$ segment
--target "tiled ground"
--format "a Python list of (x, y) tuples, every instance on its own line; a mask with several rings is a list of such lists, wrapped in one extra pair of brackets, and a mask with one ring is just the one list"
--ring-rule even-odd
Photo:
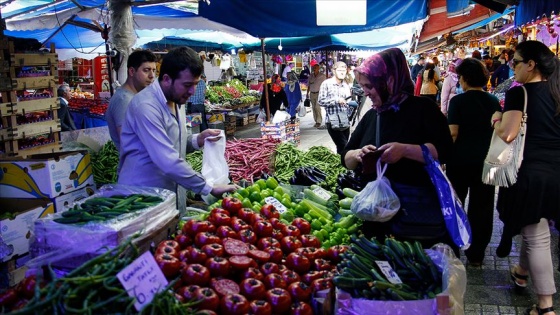
[[(479, 268), (466, 267), (467, 275), (467, 289), (464, 297), (465, 315), (514, 315), (523, 314), (528, 307), (536, 302), (536, 296), (529, 287), (521, 294), (514, 292), (512, 283), (509, 276), (509, 266), (518, 262), (519, 237), (516, 238), (511, 255), (507, 258), (498, 258), (495, 254), (495, 250), (499, 243), (502, 227), (501, 223), (495, 213), (494, 233), (485, 258), (483, 266)], [(327, 146), (334, 151), (335, 147), (326, 130), (320, 130), (313, 127), (314, 122), (310, 111), (306, 116), (300, 119), (301, 139), (300, 149), (306, 150), (312, 146), (319, 145)], [(260, 137), (260, 130), (257, 124), (252, 124), (238, 129), (235, 136), (241, 138)], [(558, 265), (557, 250), (558, 236), (554, 231), (552, 250), (555, 269)], [(560, 272), (555, 272), (556, 284), (560, 283)], [(558, 294), (556, 294), (553, 301), (558, 301)], [(466, 259), (462, 256), (461, 260), (466, 264)], [(556, 303), (556, 307), (560, 308), (560, 303)]]

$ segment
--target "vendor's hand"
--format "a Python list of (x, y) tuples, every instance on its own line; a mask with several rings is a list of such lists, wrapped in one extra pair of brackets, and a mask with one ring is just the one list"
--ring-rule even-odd
[(221, 132), (221, 130), (217, 129), (206, 129), (199, 134), (197, 140), (199, 147), (203, 147), (206, 138), (208, 138), (217, 137), (209, 140), (212, 141), (217, 141), (221, 138), (217, 136), (219, 136)]
[(240, 188), (239, 186), (235, 185), (214, 185), (211, 191), (211, 194), (216, 197), (219, 198), (221, 198), (224, 193), (233, 192)]
[(405, 144), (396, 142), (392, 142), (383, 145), (377, 149), (384, 151), (381, 156), (381, 161), (386, 163), (391, 164), (398, 162), (402, 158), (403, 158), (409, 145)]

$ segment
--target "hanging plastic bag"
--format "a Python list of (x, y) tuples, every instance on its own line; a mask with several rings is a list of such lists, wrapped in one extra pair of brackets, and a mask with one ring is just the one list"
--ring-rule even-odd
[(264, 110), (260, 110), (260, 111), (256, 119), (257, 124), (258, 123), (261, 123), (266, 121), (266, 114)]
[(368, 221), (385, 222), (389, 220), (397, 213), (400, 208), (400, 201), (396, 194), (392, 190), (389, 180), (383, 176), (387, 167), (386, 163), (382, 168), (380, 158), (377, 161), (377, 179), (367, 184), (365, 188), (355, 196), (352, 202), (351, 209), (353, 214), (360, 219)]
[(272, 123), (280, 123), (290, 119), (290, 114), (283, 110), (277, 110), (272, 119)]
[[(206, 181), (210, 186), (227, 184), (230, 182), (229, 177), (229, 168), (225, 156), (226, 139), (224, 131), (222, 130), (219, 136), (206, 138), (204, 144), (202, 166), (201, 174), (202, 174)], [(209, 204), (211, 204), (208, 200), (213, 198), (213, 196), (209, 195), (207, 196), (202, 196), (205, 201)]]
[(461, 202), (444, 172), (443, 171), (438, 161), (434, 160), (429, 150), (425, 145), (421, 145), (422, 150), (426, 165), (425, 168), (428, 173), (430, 178), (436, 189), (448, 232), (455, 244), (464, 250), (469, 248), (472, 240), (472, 235), (469, 221), (467, 215), (464, 210)]
[(301, 117), (305, 117), (305, 116), (307, 112), (306, 107), (301, 105), (301, 103), (298, 108), (298, 116)]

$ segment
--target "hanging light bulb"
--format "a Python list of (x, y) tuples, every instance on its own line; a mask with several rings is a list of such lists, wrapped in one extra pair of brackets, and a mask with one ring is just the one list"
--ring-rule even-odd
[(282, 48), (282, 44), (281, 37), (279, 41), (278, 50), (280, 50), (281, 51), (283, 47)]

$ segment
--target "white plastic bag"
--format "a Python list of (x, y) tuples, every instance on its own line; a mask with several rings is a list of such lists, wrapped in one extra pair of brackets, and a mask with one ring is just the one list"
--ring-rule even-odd
[[(201, 173), (210, 186), (216, 185), (227, 184), (230, 182), (229, 177), (229, 168), (225, 156), (226, 139), (224, 131), (222, 130), (217, 141), (212, 141), (216, 138), (206, 138), (204, 143), (202, 167)], [(202, 196), (204, 200), (208, 203), (208, 198), (210, 196)]]
[(256, 119), (257, 124), (258, 123), (261, 123), (266, 121), (266, 114), (264, 110), (260, 110), (260, 111)]
[(286, 119), (290, 119), (290, 114), (285, 111), (281, 110), (277, 110), (272, 120), (272, 123), (278, 123), (288, 120)]
[(303, 117), (305, 116), (307, 111), (305, 106), (303, 106), (300, 104), (298, 108), (298, 115), (299, 117)]
[(368, 221), (385, 222), (389, 220), (397, 213), (400, 208), (400, 201), (396, 194), (392, 190), (389, 180), (383, 176), (387, 167), (386, 163), (382, 168), (380, 158), (377, 161), (377, 179), (367, 184), (365, 188), (355, 196), (352, 202), (351, 209), (353, 214), (360, 219)]

